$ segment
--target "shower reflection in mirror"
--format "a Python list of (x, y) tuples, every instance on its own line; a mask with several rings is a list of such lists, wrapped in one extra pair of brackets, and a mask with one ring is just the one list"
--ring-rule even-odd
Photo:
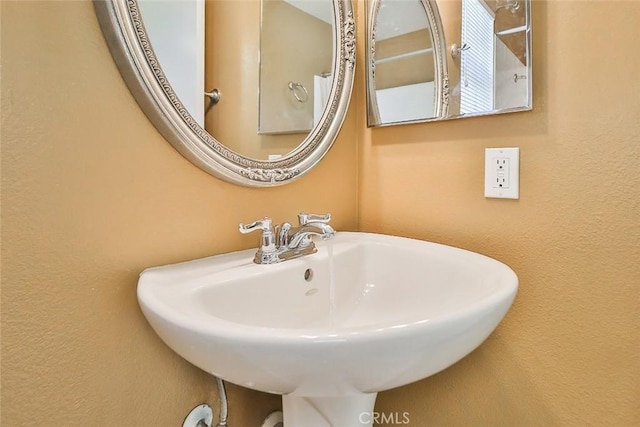
[[(530, 0), (374, 0), (370, 0), (369, 5), (367, 39), (370, 45), (368, 51), (368, 126), (378, 126), (492, 114), (531, 109)], [(420, 39), (416, 36), (421, 33), (425, 36)]]

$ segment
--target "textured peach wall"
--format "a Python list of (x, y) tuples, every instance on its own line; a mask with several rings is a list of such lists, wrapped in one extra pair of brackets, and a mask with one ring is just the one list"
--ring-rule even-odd
[[(206, 174), (182, 158), (157, 132), (138, 107), (118, 73), (99, 28), (91, 1), (23, 2), (1, 1), (2, 55), (2, 318), (2, 407), (1, 426), (49, 425), (54, 426), (180, 426), (189, 409), (204, 401), (216, 403), (215, 380), (176, 355), (159, 340), (138, 309), (135, 292), (138, 273), (146, 267), (256, 246), (257, 236), (240, 236), (236, 224), (270, 214), (276, 221), (293, 220), (298, 211), (333, 212), (336, 229), (356, 229), (356, 134), (354, 113), (350, 114), (336, 143), (319, 166), (294, 184), (272, 189), (251, 189), (228, 184)], [(258, 426), (269, 411), (280, 407), (280, 398), (229, 386), (231, 426)]]
[[(379, 395), (377, 409), (384, 412), (409, 412), (412, 426), (639, 426), (640, 420), (640, 178), (640, 57), (638, 50), (640, 1), (533, 1), (534, 111), (499, 116), (364, 130), (364, 111), (358, 112), (360, 135), (359, 229), (421, 238), (467, 248), (496, 258), (510, 265), (520, 275), (520, 291), (511, 310), (490, 339), (462, 362), (429, 379)], [(519, 146), (521, 151), (521, 199), (516, 201), (483, 198), (484, 147)], [(364, 108), (362, 73), (360, 69), (358, 107)]]
[[(441, 374), (406, 387), (379, 394), (378, 411), (409, 412), (412, 426), (640, 426), (639, 364), (640, 204), (640, 82), (636, 77), (640, 64), (636, 50), (640, 6), (639, 2), (534, 1), (534, 112), (369, 130), (365, 129), (364, 68), (360, 66), (354, 104), (338, 141), (320, 165), (300, 181), (281, 188), (254, 190), (230, 185), (204, 174), (181, 158), (157, 133), (134, 102), (114, 66), (88, 2), (0, 2), (2, 37), (2, 410), (0, 425), (179, 425), (188, 410), (202, 401), (215, 402), (214, 381), (167, 349), (146, 324), (135, 302), (135, 279), (142, 268), (252, 246), (254, 238), (235, 234), (237, 222), (269, 213), (278, 221), (289, 219), (299, 210), (332, 211), (338, 229), (356, 229), (357, 210), (361, 229), (417, 237), (460, 246), (493, 256), (511, 265), (521, 277), (521, 288), (512, 310), (491, 338), (470, 356)], [(487, 200), (482, 197), (483, 151), (486, 146), (521, 146), (521, 200)], [(277, 398), (230, 386), (231, 414), (235, 427), (256, 427), (267, 412), (280, 406)], [(363, 46), (363, 14), (359, 13), (358, 46)], [(359, 162), (358, 194), (353, 166)]]

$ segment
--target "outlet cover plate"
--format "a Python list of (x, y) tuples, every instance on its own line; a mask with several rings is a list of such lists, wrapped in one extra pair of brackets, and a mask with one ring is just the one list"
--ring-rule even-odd
[(509, 148), (485, 148), (485, 190), (484, 194), (486, 198), (496, 198), (519, 199), (519, 147), (513, 147)]

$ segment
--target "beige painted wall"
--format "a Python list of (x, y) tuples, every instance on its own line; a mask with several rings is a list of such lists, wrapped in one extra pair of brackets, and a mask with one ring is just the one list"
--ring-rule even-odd
[[(512, 308), (493, 335), (471, 355), (444, 372), (420, 382), (378, 395), (378, 411), (409, 411), (412, 426), (640, 426), (640, 157), (640, 56), (633, 54), (637, 49), (640, 1), (533, 1), (534, 112), (365, 130), (363, 69), (359, 69), (358, 94), (360, 140), (359, 197), (359, 225), (361, 230), (403, 235), (455, 245), (492, 256), (510, 265), (520, 276), (520, 290)], [(484, 147), (521, 147), (521, 199), (516, 201), (483, 198)], [(363, 36), (363, 17), (359, 17), (359, 41)]]
[[(258, 236), (240, 236), (236, 224), (270, 214), (276, 221), (293, 220), (298, 211), (333, 212), (336, 229), (356, 229), (356, 135), (354, 111), (348, 115), (340, 137), (320, 165), (294, 184), (272, 189), (250, 189), (228, 184), (212, 177), (188, 163), (156, 132), (130, 95), (113, 62), (98, 25), (91, 1), (23, 2), (1, 1), (2, 55), (1, 93), (2, 97), (2, 353), (1, 426), (41, 425), (59, 426), (180, 426), (189, 409), (204, 401), (216, 403), (215, 380), (176, 355), (158, 339), (141, 314), (135, 298), (137, 275), (146, 267), (257, 246)], [(230, 415), (234, 426), (258, 426), (269, 411), (280, 407), (280, 398), (230, 386)]]
[[(452, 244), (493, 256), (514, 267), (522, 283), (512, 310), (488, 341), (467, 358), (437, 376), (379, 395), (377, 410), (409, 412), (412, 426), (635, 426), (640, 425), (639, 364), (640, 202), (640, 82), (636, 77), (640, 61), (634, 54), (640, 7), (638, 2), (534, 2), (534, 112), (369, 130), (365, 128), (364, 67), (359, 67), (353, 105), (339, 139), (319, 166), (298, 182), (279, 188), (254, 190), (226, 184), (199, 171), (176, 153), (151, 126), (134, 102), (114, 66), (88, 2), (1, 2), (2, 36), (2, 390), (1, 425), (177, 426), (190, 408), (203, 401), (215, 402), (214, 380), (176, 356), (152, 333), (134, 301), (137, 275), (143, 268), (253, 246), (255, 237), (236, 235), (237, 223), (270, 213), (277, 222), (291, 218), (299, 210), (332, 211), (337, 228), (387, 232)], [(521, 146), (521, 200), (486, 200), (482, 195), (483, 151), (486, 146)], [(279, 407), (278, 398), (230, 386), (231, 416), (236, 427), (255, 427), (269, 410)], [(358, 45), (363, 46), (364, 15), (358, 14)], [(593, 25), (606, 21), (607, 31), (593, 33)], [(357, 194), (354, 164), (359, 165)]]

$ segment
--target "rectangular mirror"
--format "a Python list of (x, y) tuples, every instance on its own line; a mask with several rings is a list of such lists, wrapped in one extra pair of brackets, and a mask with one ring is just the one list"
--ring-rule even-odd
[(530, 0), (370, 0), (367, 4), (367, 106), (369, 127), (431, 121), (530, 110), (532, 106)]

